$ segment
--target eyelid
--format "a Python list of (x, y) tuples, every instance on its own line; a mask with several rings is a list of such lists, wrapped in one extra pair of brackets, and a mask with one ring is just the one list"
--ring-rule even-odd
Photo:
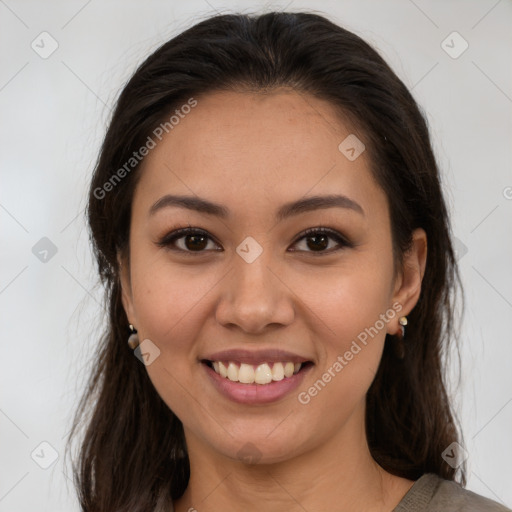
[(344, 247), (349, 248), (353, 248), (355, 245), (345, 236), (336, 229), (323, 226), (318, 226), (316, 227), (308, 228), (299, 234), (295, 240), (292, 245), (294, 245), (304, 238), (318, 234), (322, 234), (326, 235), (337, 242), (341, 247), (337, 249), (331, 249), (327, 251), (298, 251), (294, 250), (291, 252), (304, 252), (309, 253), (313, 255), (324, 255), (331, 254), (340, 250)]
[(179, 228), (173, 230), (163, 236), (160, 240), (156, 242), (156, 245), (163, 248), (184, 254), (191, 255), (198, 255), (203, 254), (210, 251), (187, 251), (170, 246), (176, 241), (188, 235), (192, 235), (197, 234), (204, 236), (213, 241), (218, 245), (219, 245), (213, 237), (205, 230), (188, 225), (187, 227)]
[[(318, 226), (309, 228), (301, 232), (295, 239), (292, 245), (295, 245), (304, 238), (318, 234), (324, 234), (337, 242), (340, 247), (324, 251), (312, 251), (292, 250), (291, 252), (307, 253), (318, 256), (331, 254), (345, 248), (352, 248), (356, 246), (346, 237), (341, 233), (335, 229), (324, 226)], [(199, 251), (187, 251), (171, 247), (172, 243), (188, 235), (198, 234), (206, 237), (218, 245), (215, 239), (206, 230), (189, 225), (186, 227), (178, 228), (166, 234), (156, 243), (159, 247), (189, 255), (199, 255), (210, 252), (205, 250)], [(217, 253), (222, 251), (215, 250)]]

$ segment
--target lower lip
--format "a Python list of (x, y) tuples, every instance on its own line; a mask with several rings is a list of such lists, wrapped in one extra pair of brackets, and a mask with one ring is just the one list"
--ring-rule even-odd
[(225, 396), (235, 402), (246, 404), (264, 404), (276, 401), (284, 397), (298, 387), (302, 381), (305, 375), (314, 365), (309, 365), (290, 377), (286, 377), (279, 381), (273, 381), (267, 384), (245, 384), (232, 381), (218, 374), (205, 363), (201, 363), (215, 387)]

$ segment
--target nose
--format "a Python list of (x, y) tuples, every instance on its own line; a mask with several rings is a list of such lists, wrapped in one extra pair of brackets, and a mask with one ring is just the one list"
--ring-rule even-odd
[(268, 330), (269, 326), (283, 326), (291, 324), (294, 319), (293, 293), (278, 275), (279, 271), (268, 258), (263, 257), (265, 251), (257, 259), (250, 263), (237, 255), (234, 259), (233, 268), (222, 282), (221, 293), (216, 310), (216, 320), (225, 327), (237, 326), (246, 333), (258, 334)]

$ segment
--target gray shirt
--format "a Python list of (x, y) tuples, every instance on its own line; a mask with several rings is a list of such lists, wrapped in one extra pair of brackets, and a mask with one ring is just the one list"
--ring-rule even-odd
[(479, 495), (462, 487), (456, 482), (444, 479), (433, 473), (428, 473), (419, 478), (413, 485), (392, 512), (493, 512), (512, 512), (510, 509), (494, 501)]
[[(444, 479), (433, 473), (427, 473), (417, 480), (405, 495), (397, 506), (390, 512), (512, 512), (512, 510), (494, 501), (477, 494), (462, 487), (456, 482)], [(167, 506), (160, 505), (156, 507), (155, 511), (161, 511), (168, 510)], [(172, 505), (170, 512), (175, 511)]]

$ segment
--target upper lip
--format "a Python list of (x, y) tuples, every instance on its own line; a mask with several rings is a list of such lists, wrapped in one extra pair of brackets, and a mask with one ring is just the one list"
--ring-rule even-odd
[(245, 349), (232, 349), (213, 353), (212, 353), (202, 358), (202, 360), (217, 361), (228, 361), (252, 364), (267, 362), (284, 362), (303, 363), (311, 360), (291, 352), (278, 349), (257, 350), (253, 351)]

